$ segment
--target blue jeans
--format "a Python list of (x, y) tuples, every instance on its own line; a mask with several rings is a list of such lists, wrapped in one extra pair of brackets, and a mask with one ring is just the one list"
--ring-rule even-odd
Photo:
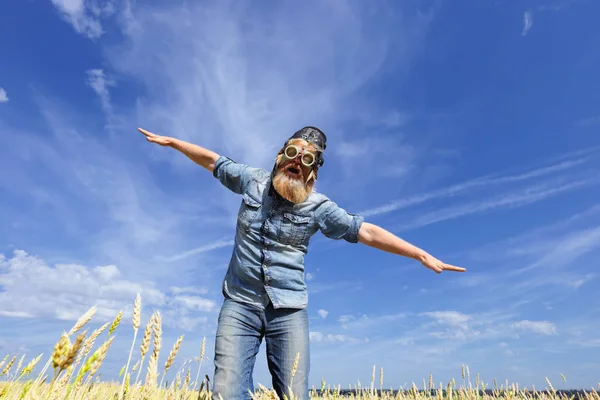
[[(213, 381), (213, 399), (219, 399), (219, 394), (225, 400), (247, 400), (252, 399), (248, 391), (255, 392), (252, 375), (257, 354), (263, 338), (265, 337), (268, 366), (272, 379), (272, 385), (281, 400), (285, 393), (290, 399), (290, 387), (296, 399), (308, 400), (309, 346), (309, 330), (307, 309), (274, 309), (271, 302), (264, 310), (226, 298), (219, 314), (215, 348), (215, 373)], [(300, 353), (298, 366), (292, 381), (292, 369), (297, 353)]]

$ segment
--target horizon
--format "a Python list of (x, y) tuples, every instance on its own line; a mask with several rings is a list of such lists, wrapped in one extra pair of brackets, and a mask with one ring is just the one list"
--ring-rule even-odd
[[(418, 384), (432, 373), (436, 385), (460, 378), (462, 364), (488, 384), (496, 379), (542, 390), (547, 376), (556, 389), (581, 390), (599, 385), (600, 353), (598, 274), (594, 259), (600, 255), (600, 78), (598, 2), (579, 0), (468, 1), (460, 4), (439, 0), (365, 3), (347, 0), (273, 4), (220, 1), (43, 0), (0, 5), (0, 42), (4, 61), (0, 65), (0, 194), (0, 359), (6, 354), (49, 355), (62, 334), (91, 306), (99, 307), (88, 329), (96, 329), (123, 311), (123, 319), (100, 372), (104, 378), (118, 380), (133, 338), (131, 312), (136, 293), (142, 296), (141, 332), (154, 309), (163, 315), (163, 342), (159, 370), (177, 337), (185, 335), (179, 354), (165, 380), (170, 380), (186, 358), (197, 357), (204, 337), (207, 351), (201, 374), (212, 378), (214, 335), (222, 298), (221, 285), (230, 258), (240, 198), (179, 152), (147, 142), (136, 128), (193, 142), (237, 161), (271, 171), (277, 150), (292, 133), (306, 124), (321, 127), (329, 140), (315, 188), (348, 211), (360, 215), (450, 264), (466, 268), (466, 273), (434, 273), (415, 261), (357, 244), (328, 239), (319, 233), (312, 237), (306, 259), (311, 348), (310, 386), (370, 384), (373, 365), (384, 369), (384, 388)], [(263, 342), (255, 365), (254, 382), (271, 386)], [(138, 361), (140, 332), (131, 365)]]

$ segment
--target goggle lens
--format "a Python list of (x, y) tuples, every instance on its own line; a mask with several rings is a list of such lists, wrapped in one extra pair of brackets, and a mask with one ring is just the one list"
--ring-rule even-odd
[(299, 151), (297, 147), (293, 146), (288, 146), (285, 150), (285, 154), (287, 158), (293, 159), (297, 157)]
[(313, 154), (311, 153), (304, 153), (302, 157), (302, 162), (304, 165), (311, 166), (314, 162), (315, 158)]

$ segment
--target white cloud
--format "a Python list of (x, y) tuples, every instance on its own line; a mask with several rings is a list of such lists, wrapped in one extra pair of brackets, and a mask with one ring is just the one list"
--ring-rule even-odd
[(468, 314), (458, 311), (436, 311), (432, 312), (424, 312), (417, 315), (431, 319), (434, 321), (425, 324), (411, 332), (411, 336), (420, 338), (431, 337), (438, 339), (445, 339), (450, 341), (471, 342), (489, 339), (516, 338), (514, 330), (510, 328), (514, 325), (514, 315), (500, 312), (489, 311), (484, 313), (478, 313)]
[(343, 329), (365, 332), (369, 329), (373, 329), (377, 331), (383, 329), (383, 326), (387, 324), (394, 324), (406, 317), (406, 314), (402, 313), (395, 314), (388, 314), (369, 316), (364, 314), (352, 315), (342, 315), (337, 319)]
[(110, 100), (110, 96), (108, 88), (111, 86), (114, 86), (114, 81), (108, 78), (107, 77), (103, 69), (91, 69), (87, 71), (88, 80), (87, 78), (87, 83), (96, 93), (99, 97), (101, 102), (102, 107), (106, 115), (110, 117), (112, 114), (112, 108)]
[(453, 326), (463, 326), (473, 318), (468, 315), (455, 311), (437, 311), (435, 312), (427, 312), (420, 314), (422, 315), (430, 317), (437, 321), (438, 323)]
[(4, 103), (9, 101), (6, 90), (4, 88), (0, 87), (0, 103)]
[(512, 325), (512, 327), (519, 330), (531, 332), (544, 335), (556, 335), (557, 333), (555, 324), (547, 321), (534, 321), (524, 320), (516, 323)]
[(209, 291), (205, 288), (197, 287), (181, 287), (173, 286), (168, 289), (172, 292), (172, 293), (177, 295), (182, 294), (205, 294)]
[(339, 317), (338, 320), (341, 323), (345, 323), (355, 319), (355, 317), (351, 315), (343, 315)]
[(327, 318), (327, 317), (329, 313), (329, 312), (323, 309), (319, 309), (318, 312), (319, 316), (323, 319)]
[(522, 33), (523, 36), (527, 35), (533, 24), (533, 15), (532, 11), (529, 10), (524, 12), (523, 22), (524, 24), (523, 28)]
[(417, 339), (418, 338), (410, 337), (401, 337), (403, 338), (394, 339), (394, 343), (397, 344), (404, 346), (410, 346), (414, 345)]
[(313, 342), (320, 342), (331, 343), (342, 342), (340, 343), (349, 342), (356, 342), (356, 339), (342, 334), (325, 334), (321, 332), (316, 331), (312, 331), (309, 333), (310, 341)]
[(92, 39), (98, 39), (104, 32), (101, 23), (101, 18), (114, 14), (115, 8), (115, 1), (106, 0), (102, 7), (97, 1), (71, 0), (51, 0), (54, 5), (60, 13), (63, 19), (70, 23), (76, 31)]
[(120, 271), (114, 266), (104, 266), (90, 267), (74, 264), (58, 264), (50, 267), (44, 261), (21, 250), (16, 250), (12, 258), (7, 259), (4, 255), (0, 255), (0, 286), (3, 290), (0, 294), (0, 310), (2, 315), (8, 316), (47, 317), (69, 320), (75, 320), (92, 305), (98, 305), (97, 315), (106, 318), (112, 318), (125, 305), (131, 303), (139, 291), (147, 304), (160, 305), (165, 304), (165, 295), (148, 283), (142, 284), (124, 279), (120, 275)]
[(110, 320), (122, 309), (127, 317), (131, 312), (131, 305), (137, 293), (141, 294), (144, 308), (158, 308), (164, 311), (165, 315), (174, 317), (165, 319), (164, 324), (192, 328), (199, 323), (206, 322), (206, 316), (189, 317), (189, 313), (210, 312), (216, 309), (215, 301), (197, 296), (181, 295), (181, 290), (175, 290), (173, 294), (159, 291), (152, 282), (137, 282), (123, 278), (118, 268), (114, 265), (90, 267), (76, 264), (57, 264), (51, 267), (38, 257), (30, 255), (22, 250), (16, 250), (10, 259), (0, 253), (0, 316), (16, 318), (48, 318), (75, 321), (92, 306), (97, 305), (96, 320)]
[(314, 275), (311, 273), (307, 272), (305, 275), (305, 279), (306, 281), (310, 281), (314, 279)]
[(173, 299), (172, 303), (176, 304), (193, 311), (200, 311), (209, 312), (214, 310), (217, 306), (215, 301), (206, 299), (196, 296), (183, 296), (179, 295)]
[(472, 316), (455, 311), (438, 311), (434, 312), (425, 312), (420, 315), (432, 318), (436, 322), (424, 326), (427, 327), (443, 326), (448, 327), (442, 331), (429, 331), (428, 335), (439, 339), (460, 340), (460, 341), (475, 340), (479, 338), (483, 333), (479, 330), (473, 329), (468, 323), (472, 320)]

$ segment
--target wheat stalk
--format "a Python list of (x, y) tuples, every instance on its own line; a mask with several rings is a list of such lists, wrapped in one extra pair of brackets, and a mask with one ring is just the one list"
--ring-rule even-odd
[(136, 340), (139, 328), (140, 323), (141, 303), (141, 297), (139, 293), (137, 293), (134, 305), (132, 319), (132, 324), (134, 332), (133, 340), (131, 346), (127, 363), (125, 369), (122, 385), (121, 393), (124, 395), (125, 386), (125, 382), (128, 375), (128, 371)]
[(197, 360), (199, 361), (199, 365), (196, 379), (193, 387), (195, 391), (196, 388), (197, 383), (198, 385), (198, 381), (200, 374), (200, 372), (203, 360), (204, 359), (205, 349), (206, 338), (204, 336), (201, 347), (200, 356)]

